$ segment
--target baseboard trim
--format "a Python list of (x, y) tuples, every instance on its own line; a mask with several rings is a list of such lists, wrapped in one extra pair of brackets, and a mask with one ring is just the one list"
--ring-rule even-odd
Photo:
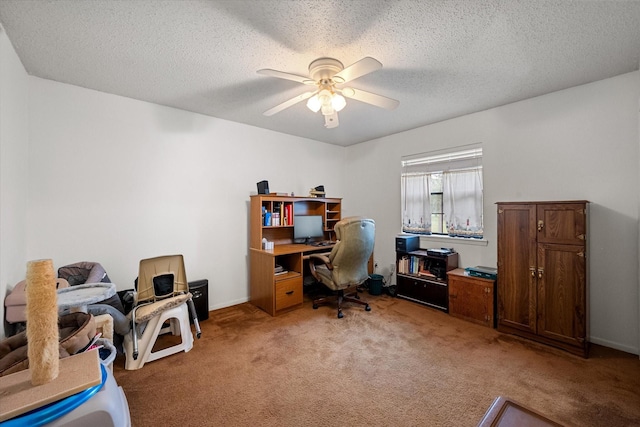
[(640, 353), (638, 348), (625, 345), (615, 342), (591, 336), (589, 340), (591, 343), (614, 349), (622, 351), (628, 353), (639, 355)]
[(242, 298), (234, 300), (228, 301), (218, 304), (213, 305), (209, 305), (209, 311), (213, 311), (219, 309), (225, 308), (244, 303), (249, 301), (249, 300), (248, 296), (247, 298)]

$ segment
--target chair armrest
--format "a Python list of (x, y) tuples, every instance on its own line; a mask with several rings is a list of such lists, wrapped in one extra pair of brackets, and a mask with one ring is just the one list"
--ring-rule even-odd
[(311, 264), (312, 261), (315, 264), (322, 263), (326, 265), (331, 269), (333, 269), (333, 268), (330, 261), (328, 256), (324, 254), (311, 254), (308, 256)]
[(321, 279), (316, 270), (316, 265), (320, 264), (324, 264), (328, 270), (333, 270), (333, 266), (329, 260), (328, 256), (320, 254), (310, 254), (308, 259), (310, 272), (315, 279), (319, 282), (321, 282)]

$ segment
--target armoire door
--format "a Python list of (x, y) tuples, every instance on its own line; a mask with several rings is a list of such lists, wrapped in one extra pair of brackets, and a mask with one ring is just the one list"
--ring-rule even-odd
[(498, 204), (498, 239), (497, 243), (498, 259), (498, 329), (502, 327), (512, 328), (536, 334), (537, 298), (536, 281), (537, 275), (536, 252), (536, 207), (532, 204)]
[(537, 331), (538, 335), (557, 341), (576, 346), (583, 346), (586, 335), (585, 291), (586, 261), (584, 247), (576, 245), (538, 244), (538, 320)]
[(537, 204), (537, 219), (536, 226), (538, 243), (551, 243), (577, 245), (584, 245), (586, 237), (586, 207), (584, 203), (549, 203), (549, 204)]

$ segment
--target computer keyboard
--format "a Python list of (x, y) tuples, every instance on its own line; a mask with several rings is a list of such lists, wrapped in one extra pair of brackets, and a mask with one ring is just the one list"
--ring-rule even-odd
[(337, 242), (333, 241), (322, 241), (318, 242), (315, 242), (311, 244), (314, 246), (318, 246), (322, 247), (327, 246), (332, 246)]

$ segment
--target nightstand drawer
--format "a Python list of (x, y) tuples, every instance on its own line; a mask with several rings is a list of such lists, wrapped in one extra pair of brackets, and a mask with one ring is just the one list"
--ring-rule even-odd
[(275, 287), (276, 311), (303, 303), (303, 293), (301, 276), (276, 282)]

